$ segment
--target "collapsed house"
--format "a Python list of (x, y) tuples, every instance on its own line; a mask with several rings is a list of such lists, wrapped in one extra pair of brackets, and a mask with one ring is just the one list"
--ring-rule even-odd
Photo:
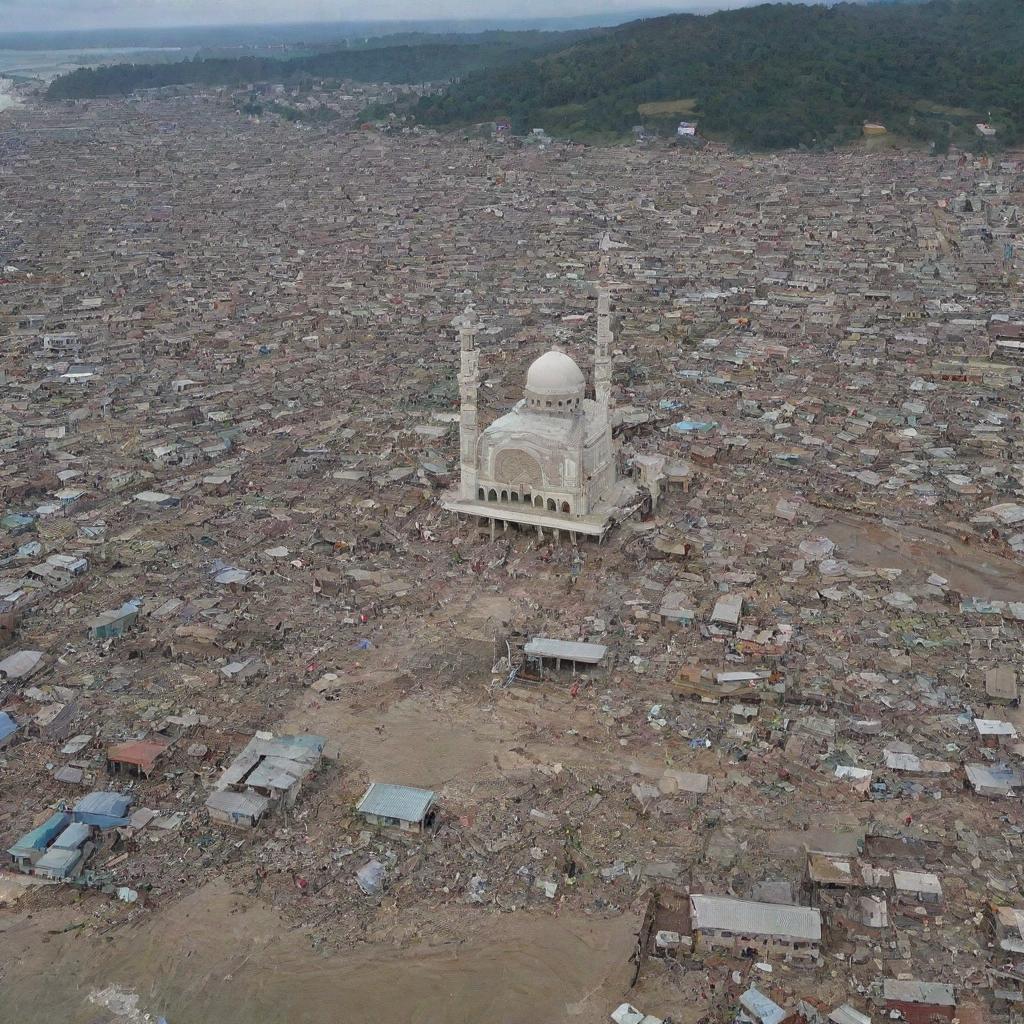
[(275, 737), (267, 733), (257, 733), (224, 771), (206, 802), (206, 807), (212, 821), (238, 828), (254, 828), (264, 816), (280, 808), (286, 809), (293, 806), (304, 781), (320, 764), (326, 740), (321, 736), (307, 734)]

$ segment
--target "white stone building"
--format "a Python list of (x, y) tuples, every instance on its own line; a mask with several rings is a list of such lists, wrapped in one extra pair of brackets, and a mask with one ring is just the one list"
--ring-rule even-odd
[(477, 403), (479, 372), (475, 317), (467, 313), (460, 328), (461, 355), (460, 386), (461, 487), (446, 497), (445, 508), (489, 522), (493, 536), (498, 523), (506, 530), (512, 524), (556, 535), (600, 537), (635, 504), (636, 492), (630, 483), (617, 477), (615, 448), (612, 437), (610, 344), (612, 339), (609, 294), (602, 288), (598, 295), (598, 317), (594, 361), (594, 398), (587, 397), (584, 373), (567, 353), (554, 349), (538, 357), (528, 369), (523, 398), (511, 410), (481, 431), (478, 424)]

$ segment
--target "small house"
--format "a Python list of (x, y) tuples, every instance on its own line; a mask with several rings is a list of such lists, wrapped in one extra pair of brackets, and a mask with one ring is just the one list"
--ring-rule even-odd
[(756, 1024), (782, 1024), (791, 1014), (755, 987), (751, 987), (739, 996), (739, 1004), (745, 1015)]
[(256, 827), (271, 807), (270, 800), (258, 794), (228, 790), (215, 790), (208, 798), (205, 805), (212, 821), (237, 828), (251, 829)]
[(1017, 740), (1017, 732), (1012, 723), (1003, 720), (974, 718), (974, 725), (982, 745), (987, 748), (995, 748), (1008, 745)]
[(684, 626), (692, 625), (696, 617), (696, 612), (692, 605), (689, 593), (678, 591), (671, 591), (666, 594), (661, 603), (658, 614), (663, 624), (672, 624)]
[(372, 783), (356, 806), (356, 811), (365, 818), (368, 823), (381, 827), (397, 828), (405, 832), (421, 833), (433, 825), (435, 797), (434, 791), (398, 785), (381, 783)]
[(943, 893), (940, 879), (933, 873), (894, 869), (892, 873), (895, 903), (914, 908), (939, 909), (943, 903)]
[(147, 490), (134, 495), (134, 501), (144, 508), (155, 510), (166, 510), (178, 507), (180, 503), (180, 499), (162, 492)]
[(1016, 673), (1013, 667), (1007, 665), (993, 668), (987, 671), (985, 677), (985, 685), (986, 695), (989, 703), (1015, 706), (1019, 705), (1019, 694)]
[(28, 873), (59, 834), (60, 835), (71, 822), (70, 816), (65, 812), (56, 812), (40, 825), (22, 837), (7, 851), (15, 869)]
[(710, 621), (714, 625), (735, 631), (739, 626), (743, 608), (743, 595), (736, 593), (729, 593), (720, 597), (716, 602), (711, 614)]
[(991, 925), (997, 946), (1004, 960), (1017, 964), (1024, 962), (1024, 909), (991, 904), (989, 908)]
[(147, 739), (131, 741), (108, 747), (106, 759), (108, 773), (113, 774), (125, 771), (149, 777), (156, 768), (159, 761), (171, 746), (173, 741), (165, 737), (152, 736)]
[(935, 1019), (951, 1021), (956, 1017), (957, 1011), (953, 986), (943, 983), (926, 982), (912, 979), (884, 979), (883, 984), (883, 996), (885, 1008), (890, 1015), (896, 1010), (910, 1024), (934, 1024)]
[(32, 870), (33, 874), (57, 880), (65, 880), (78, 874), (91, 853), (92, 847), (88, 845), (92, 829), (82, 822), (71, 822), (56, 838), (48, 849), (35, 863)]
[(581, 665), (588, 668), (599, 666), (604, 660), (607, 654), (607, 646), (598, 644), (565, 641), (541, 637), (534, 637), (523, 647), (529, 673), (543, 679), (545, 668), (554, 667), (557, 671), (569, 666), (575, 674)]
[(832, 1010), (828, 1015), (828, 1020), (829, 1024), (872, 1024), (870, 1017), (852, 1007), (848, 1003), (844, 1003)]
[(790, 959), (817, 959), (821, 937), (821, 914), (814, 908), (763, 903), (726, 897), (691, 894), (690, 899), (690, 915), (695, 949), (723, 950), (736, 955), (755, 955), (765, 957), (777, 955)]
[(119, 637), (136, 622), (139, 612), (139, 603), (130, 601), (122, 605), (119, 609), (106, 611), (95, 617), (87, 622), (88, 636), (92, 639), (106, 639)]
[(73, 820), (103, 830), (126, 826), (128, 822), (127, 812), (132, 802), (132, 797), (121, 793), (100, 791), (88, 794), (77, 802), (72, 813)]
[(238, 828), (253, 828), (267, 814), (277, 808), (289, 808), (294, 805), (304, 781), (320, 764), (326, 740), (321, 736), (306, 734), (276, 737), (268, 733), (257, 733), (224, 771), (205, 804), (212, 821)]
[(1024, 787), (1024, 774), (1012, 767), (1005, 765), (990, 765), (979, 763), (972, 763), (964, 766), (966, 782), (979, 796), (996, 797), (1014, 796), (1014, 791)]

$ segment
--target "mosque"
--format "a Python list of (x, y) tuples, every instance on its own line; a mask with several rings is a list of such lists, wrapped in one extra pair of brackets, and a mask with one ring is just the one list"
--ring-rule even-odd
[(569, 354), (558, 350), (547, 351), (532, 363), (527, 373), (523, 398), (508, 413), (479, 430), (477, 403), (480, 376), (474, 315), (466, 313), (460, 327), (461, 366), (459, 376), (461, 406), (460, 439), (461, 487), (446, 496), (445, 509), (489, 523), (492, 535), (513, 525), (537, 531), (538, 535), (600, 538), (635, 505), (636, 489), (629, 481), (618, 478), (612, 431), (611, 384), (611, 320), (609, 294), (602, 288), (598, 294), (597, 332), (594, 356), (594, 398), (588, 398), (585, 375)]

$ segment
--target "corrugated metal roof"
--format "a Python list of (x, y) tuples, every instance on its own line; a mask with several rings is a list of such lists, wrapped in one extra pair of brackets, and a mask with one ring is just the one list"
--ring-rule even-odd
[(54, 841), (52, 848), (67, 849), (77, 849), (89, 838), (91, 830), (87, 824), (76, 822), (72, 822), (60, 833)]
[(541, 637), (534, 637), (525, 646), (524, 651), (527, 656), (537, 656), (570, 660), (590, 664), (596, 664), (602, 660), (607, 653), (606, 645), (565, 641)]
[(252, 793), (240, 793), (232, 791), (225, 790), (212, 792), (206, 800), (207, 808), (231, 815), (259, 818), (264, 814), (269, 806), (268, 799), (258, 794)]
[(832, 1010), (828, 1017), (832, 1024), (871, 1024), (871, 1018), (845, 1003)]
[(40, 850), (45, 849), (52, 839), (63, 831), (70, 821), (70, 816), (64, 812), (57, 812), (52, 815), (42, 824), (20, 838), (8, 852), (14, 854), (16, 851), (23, 855), (33, 850)]
[(956, 1006), (953, 986), (941, 983), (926, 982), (917, 980), (885, 979), (883, 985), (884, 999), (889, 1000), (940, 1006)]
[(30, 673), (38, 664), (43, 657), (43, 652), (30, 650), (22, 650), (8, 656), (0, 661), (0, 677), (5, 676), (12, 679), (18, 679)]
[(75, 813), (83, 813), (103, 815), (113, 817), (124, 817), (132, 801), (131, 797), (115, 792), (98, 791), (86, 795), (77, 802), (74, 808)]
[(940, 879), (933, 873), (911, 871), (900, 869), (894, 869), (892, 873), (894, 886), (897, 891), (908, 892), (930, 893), (941, 895), (942, 891)]
[(982, 764), (966, 764), (965, 773), (969, 782), (977, 788), (997, 789), (1005, 792), (1024, 785), (1024, 777), (1015, 769), (1005, 766), (993, 766)]
[(436, 797), (433, 791), (393, 784), (371, 783), (369, 788), (357, 805), (356, 810), (361, 813), (381, 817), (393, 818), (410, 822), (421, 822)]
[(762, 1024), (781, 1024), (788, 1014), (784, 1009), (755, 987), (752, 987), (740, 995), (739, 1001), (742, 1007), (750, 1013)]
[(776, 935), (802, 941), (821, 941), (821, 918), (818, 910), (811, 908), (771, 904), (715, 896), (691, 895), (691, 914), (694, 930), (708, 928), (752, 935)]
[(34, 865), (35, 871), (46, 871), (61, 876), (69, 872), (75, 865), (82, 855), (80, 850), (74, 849), (51, 847)]
[(148, 740), (131, 741), (109, 747), (107, 753), (107, 759), (115, 762), (129, 764), (150, 769), (155, 766), (157, 760), (167, 749), (171, 745), (169, 740), (148, 739)]

